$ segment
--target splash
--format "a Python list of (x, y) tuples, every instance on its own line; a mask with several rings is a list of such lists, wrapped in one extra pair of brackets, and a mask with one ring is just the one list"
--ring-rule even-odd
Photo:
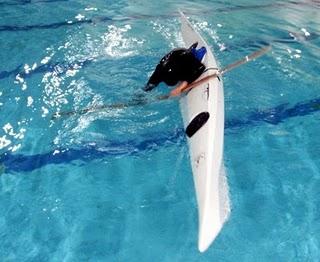
[(21, 146), (21, 145), (18, 141), (23, 139), (25, 135), (26, 130), (25, 128), (21, 128), (16, 131), (15, 130), (11, 123), (6, 123), (2, 128), (4, 132), (4, 135), (0, 137), (0, 149), (5, 149), (6, 147), (8, 151), (14, 152), (18, 150)]
[(178, 27), (176, 26), (179, 22), (176, 18), (175, 21), (169, 24), (162, 21), (161, 20), (151, 21), (151, 25), (152, 25), (154, 31), (160, 34), (169, 44), (170, 48), (175, 48), (178, 46), (184, 46), (184, 42), (182, 38), (180, 30), (177, 30)]
[(141, 38), (133, 37), (128, 36), (129, 32), (132, 28), (131, 25), (128, 24), (122, 27), (118, 27), (114, 25), (109, 25), (106, 33), (102, 36), (102, 40), (105, 47), (105, 53), (109, 56), (113, 58), (119, 58), (131, 56), (138, 54), (137, 47), (142, 46), (145, 40)]
[[(222, 51), (226, 50), (226, 45), (220, 38), (217, 30), (211, 28), (222, 28), (223, 26), (223, 25), (218, 23), (217, 26), (213, 26), (208, 23), (209, 22), (203, 21), (199, 21), (194, 24), (194, 25), (197, 30), (201, 32), (201, 31), (203, 32), (211, 38), (219, 48), (220, 51)], [(233, 36), (230, 37), (233, 38)]]

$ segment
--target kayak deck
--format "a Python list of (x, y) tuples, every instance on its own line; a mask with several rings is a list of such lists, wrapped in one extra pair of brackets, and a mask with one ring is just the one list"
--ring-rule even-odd
[[(198, 207), (199, 219), (199, 236), (198, 247), (201, 252), (205, 251), (217, 236), (228, 217), (230, 210), (229, 205), (228, 190), (223, 161), (224, 114), (224, 103), (223, 84), (221, 78), (212, 78), (189, 91), (180, 101), (180, 106), (188, 139), (189, 150)], [(198, 34), (183, 13), (181, 13), (181, 30), (183, 39), (187, 47), (198, 41), (198, 48), (204, 46), (207, 50), (203, 62), (209, 70), (204, 73), (199, 79), (219, 71), (216, 61), (210, 48), (200, 35)]]

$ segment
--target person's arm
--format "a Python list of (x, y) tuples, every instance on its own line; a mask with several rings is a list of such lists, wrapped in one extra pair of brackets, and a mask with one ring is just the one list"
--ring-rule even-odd
[(177, 87), (170, 92), (170, 96), (179, 96), (184, 89), (188, 86), (188, 82), (186, 81), (182, 81)]

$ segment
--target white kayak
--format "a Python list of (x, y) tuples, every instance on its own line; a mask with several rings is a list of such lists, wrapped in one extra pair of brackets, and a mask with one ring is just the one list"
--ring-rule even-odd
[[(230, 212), (226, 175), (224, 171), (223, 154), (224, 126), (224, 96), (222, 79), (218, 78), (212, 78), (192, 89), (184, 96), (180, 99), (180, 106), (188, 139), (189, 150), (198, 207), (199, 219), (199, 232), (198, 247), (200, 252), (204, 252), (210, 245), (219, 233)], [(198, 80), (216, 72), (218, 67), (216, 61), (210, 48), (197, 31), (193, 27), (183, 13), (181, 13), (181, 27), (182, 37), (187, 48), (198, 41), (198, 48), (204, 46), (208, 50), (202, 62), (210, 69), (203, 74)]]

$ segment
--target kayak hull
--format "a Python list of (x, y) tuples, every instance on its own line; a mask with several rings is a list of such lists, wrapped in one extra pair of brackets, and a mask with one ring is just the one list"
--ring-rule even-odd
[[(221, 78), (212, 78), (190, 90), (180, 101), (180, 107), (188, 137), (189, 152), (197, 200), (199, 217), (199, 237), (198, 246), (200, 251), (204, 252), (210, 245), (219, 233), (230, 212), (227, 184), (223, 161), (224, 116), (224, 102), (223, 83)], [(204, 58), (203, 62), (209, 70), (204, 73), (198, 80), (219, 71), (216, 61), (210, 48), (197, 31), (193, 27), (183, 13), (181, 13), (181, 27), (182, 37), (187, 47), (198, 41), (198, 47), (206, 46), (207, 52)]]

